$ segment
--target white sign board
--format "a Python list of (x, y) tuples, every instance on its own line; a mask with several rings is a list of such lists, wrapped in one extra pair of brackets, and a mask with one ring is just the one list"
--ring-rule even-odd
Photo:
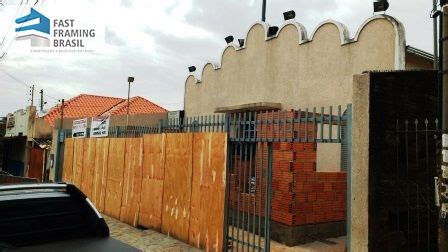
[(92, 118), (91, 129), (91, 137), (107, 137), (108, 135), (110, 119), (110, 116), (101, 116), (103, 117), (98, 117)]
[(74, 120), (73, 122), (72, 131), (72, 137), (75, 138), (85, 138), (87, 135), (87, 118), (83, 118), (85, 119)]

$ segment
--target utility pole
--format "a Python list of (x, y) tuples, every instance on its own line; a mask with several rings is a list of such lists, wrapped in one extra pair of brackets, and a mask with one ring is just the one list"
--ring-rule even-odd
[(440, 40), (440, 51), (443, 55), (439, 55), (439, 61), (442, 62), (440, 70), (443, 76), (442, 95), (442, 162), (439, 180), (439, 193), (440, 207), (439, 230), (439, 251), (448, 251), (448, 68), (446, 68), (448, 65), (448, 17), (448, 6), (445, 1), (441, 1), (442, 9), (442, 13), (440, 19), (442, 29), (441, 30), (442, 36)]
[(40, 92), (40, 110), (42, 113), (44, 105), (43, 94), (43, 89), (41, 89)]
[(263, 0), (262, 9), (262, 21), (265, 22), (266, 20), (266, 1), (268, 0)]
[(34, 104), (34, 91), (35, 87), (33, 84), (30, 88), (31, 102), (31, 106), (35, 105)]
[(58, 159), (56, 172), (55, 179), (58, 182), (62, 180), (63, 158), (62, 157), (63, 154), (61, 144), (64, 140), (65, 137), (63, 131), (64, 108), (64, 104), (65, 100), (63, 98), (61, 101), (61, 114), (57, 143), (57, 159)]

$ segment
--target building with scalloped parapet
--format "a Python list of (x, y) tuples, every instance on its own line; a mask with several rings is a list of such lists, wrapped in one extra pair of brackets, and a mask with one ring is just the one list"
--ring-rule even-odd
[[(295, 246), (307, 240), (301, 236), (315, 235), (322, 239), (343, 233), (329, 231), (336, 229), (347, 230), (348, 243), (352, 251), (367, 251), (379, 236), (378, 219), (396, 221), (394, 215), (373, 217), (369, 214), (376, 208), (373, 189), (381, 188), (373, 176), (374, 158), (385, 146), (373, 141), (372, 132), (382, 132), (381, 124), (389, 122), (370, 121), (375, 108), (390, 119), (396, 116), (414, 116), (421, 108), (430, 107), (435, 111), (436, 71), (409, 71), (414, 70), (433, 70), (434, 56), (406, 44), (406, 32), (400, 21), (388, 15), (376, 15), (366, 20), (352, 38), (345, 25), (333, 20), (322, 22), (310, 34), (302, 24), (293, 20), (287, 21), (277, 29), (263, 22), (255, 23), (248, 31), (243, 43), (229, 43), (225, 48), (218, 63), (206, 63), (202, 69), (188, 76), (185, 82), (185, 116), (195, 117), (217, 113), (230, 113), (230, 128), (239, 124), (243, 129), (243, 140), (252, 133), (256, 138), (267, 133), (257, 128), (258, 118), (252, 122), (245, 122), (247, 113), (251, 119), (259, 116), (253, 112), (272, 110), (272, 114), (265, 113), (266, 125), (271, 123), (270, 130), (278, 135), (283, 131), (284, 139), (270, 140), (281, 146), (286, 146), (287, 152), (273, 148), (272, 168), (273, 174), (272, 183), (277, 187), (272, 194), (278, 205), (271, 211), (271, 238), (284, 244)], [(347, 209), (343, 206), (342, 214), (334, 221), (322, 223), (319, 218), (327, 218), (316, 203), (295, 216), (292, 209), (298, 206), (303, 207), (315, 202), (305, 190), (305, 184), (298, 182), (300, 176), (292, 171), (295, 164), (304, 161), (297, 158), (287, 166), (291, 170), (280, 172), (282, 164), (279, 160), (286, 155), (303, 154), (304, 150), (287, 144), (285, 127), (287, 118), (274, 117), (274, 111), (288, 111), (301, 109), (308, 117), (308, 107), (315, 119), (306, 118), (307, 123), (314, 121), (313, 136), (324, 136), (323, 132), (346, 139), (337, 143), (311, 140), (313, 158), (309, 162), (309, 169), (318, 174), (347, 175), (347, 186), (344, 191)], [(242, 165), (244, 158), (238, 156), (238, 146), (233, 157), (238, 165), (229, 168), (235, 193), (229, 195), (235, 199), (248, 197), (247, 193), (240, 194), (241, 186), (258, 179), (238, 174), (253, 170), (252, 164)], [(316, 107), (321, 118), (331, 118), (337, 106), (351, 104), (348, 118), (353, 118), (353, 124), (338, 132), (332, 122), (316, 127)], [(376, 97), (367, 92), (369, 88), (374, 91), (381, 90), (383, 97)], [(403, 89), (397, 91), (392, 84), (399, 83)], [(299, 218), (305, 218), (306, 225), (297, 224)], [(377, 72), (389, 72), (382, 80)], [(386, 106), (374, 108), (372, 104), (388, 104), (387, 111)], [(253, 153), (264, 155), (256, 146)], [(298, 125), (303, 120), (298, 110)], [(377, 163), (385, 160), (375, 159)]]
[(387, 15), (377, 15), (365, 20), (352, 39), (346, 26), (336, 21), (330, 20), (322, 22), (310, 35), (302, 24), (294, 21), (286, 21), (274, 36), (268, 37), (269, 24), (260, 22), (256, 23), (248, 30), (243, 47), (232, 42), (225, 48), (221, 57), (221, 62), (205, 64), (201, 71), (187, 77), (185, 85), (185, 112), (187, 116), (205, 115), (210, 113), (230, 111), (236, 108), (240, 110), (246, 106), (256, 110), (256, 104), (262, 105), (279, 103), (281, 109), (287, 109), (347, 104), (352, 102), (352, 93), (353, 75), (374, 70), (398, 70), (433, 69), (433, 56), (420, 50), (406, 45), (405, 29), (399, 20)]

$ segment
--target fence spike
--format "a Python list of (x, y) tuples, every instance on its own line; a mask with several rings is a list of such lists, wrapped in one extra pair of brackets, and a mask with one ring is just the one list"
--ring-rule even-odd
[(333, 111), (333, 106), (330, 106), (329, 109), (329, 133), (328, 137), (329, 135), (329, 140), (332, 141), (332, 127)]
[(325, 112), (324, 107), (321, 107), (321, 111), (320, 124), (320, 130), (321, 128), (320, 132), (321, 130), (320, 135), (321, 135), (320, 138), (321, 142), (323, 142), (324, 136), (324, 114)]

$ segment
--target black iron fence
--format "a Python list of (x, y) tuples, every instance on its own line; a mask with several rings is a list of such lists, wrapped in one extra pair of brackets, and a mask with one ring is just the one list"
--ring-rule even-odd
[[(369, 226), (371, 230), (369, 235), (371, 242), (370, 246), (371, 250), (406, 251), (438, 251), (437, 245), (438, 211), (435, 201), (435, 193), (434, 178), (437, 174), (439, 155), (437, 154), (440, 144), (440, 126), (437, 119), (415, 119), (413, 120), (402, 120), (396, 121), (395, 130), (387, 130), (384, 135), (387, 139), (375, 144), (375, 148), (371, 151), (371, 158), (376, 160), (379, 165), (371, 168), (369, 181), (369, 201), (372, 209), (369, 214)], [(378, 153), (382, 153), (381, 160), (377, 158)]]
[[(175, 133), (198, 132), (226, 132), (228, 119), (227, 115), (223, 114), (218, 114), (214, 115), (190, 117), (177, 119), (165, 120), (161, 120), (157, 125), (135, 126), (114, 126), (109, 128), (107, 137), (116, 138), (126, 138), (141, 137), (146, 134)], [(63, 130), (64, 138), (72, 138), (72, 130), (70, 129)], [(91, 137), (91, 129), (87, 127), (87, 137)]]
[[(401, 243), (396, 244), (397, 248), (418, 251), (437, 251), (437, 226), (438, 210), (435, 204), (435, 194), (434, 179), (437, 175), (438, 159), (437, 153), (439, 149), (441, 133), (437, 119), (430, 121), (428, 119), (420, 120), (413, 120), (397, 121), (396, 142), (396, 169), (391, 171), (390, 181), (383, 179), (383, 183), (392, 182), (395, 189), (387, 193), (394, 204), (393, 209), (389, 210), (391, 215), (389, 218), (391, 230), (393, 230), (396, 236), (401, 237)], [(382, 190), (387, 190), (390, 186), (385, 185)]]

